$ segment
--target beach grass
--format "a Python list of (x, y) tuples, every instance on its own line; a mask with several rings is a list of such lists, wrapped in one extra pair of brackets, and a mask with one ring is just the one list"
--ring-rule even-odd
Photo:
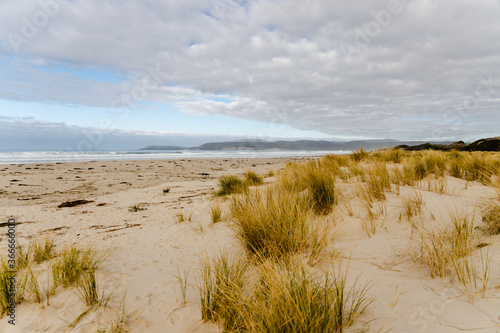
[(242, 319), (238, 309), (241, 303), (240, 295), (245, 285), (245, 276), (248, 266), (248, 262), (243, 258), (236, 258), (231, 256), (226, 252), (222, 252), (213, 258), (204, 257), (201, 261), (201, 281), (198, 288), (199, 292), (202, 316), (202, 320), (206, 322), (219, 322), (225, 331), (232, 331), (237, 329), (242, 326)]
[(53, 269), (54, 278), (66, 287), (71, 286), (77, 286), (81, 279), (85, 273), (94, 271), (98, 269), (106, 257), (106, 254), (100, 254), (92, 248), (82, 249), (73, 245), (74, 246), (67, 247), (62, 250), (58, 259), (54, 264)]
[(218, 201), (213, 201), (209, 209), (209, 211), (211, 219), (211, 223), (214, 224), (219, 222), (223, 220), (224, 218), (223, 212), (223, 208), (220, 202)]
[(247, 304), (244, 318), (248, 318), (246, 325), (251, 332), (342, 332), (344, 328), (352, 325), (355, 319), (365, 311), (369, 304), (367, 297), (368, 286), (357, 287), (356, 283), (348, 290), (347, 285), (347, 271), (343, 274), (338, 275), (322, 274), (317, 275), (313, 273), (306, 267), (298, 264), (290, 265), (277, 262), (266, 262), (260, 268), (260, 278), (251, 293), (252, 297)]
[(326, 248), (326, 242), (322, 234), (323, 230), (312, 219), (311, 201), (306, 194), (300, 194), (280, 186), (273, 186), (260, 191), (250, 191), (242, 196), (234, 197), (231, 203), (231, 212), (233, 219), (233, 226), (237, 237), (247, 252), (260, 258), (279, 257), (308, 252), (319, 253), (318, 248)]
[(338, 275), (322, 274), (314, 274), (305, 266), (295, 263), (272, 260), (268, 260), (251, 269), (246, 261), (242, 264), (241, 260), (231, 260), (226, 253), (211, 259), (206, 258), (202, 263), (202, 281), (199, 289), (202, 308), (202, 320), (218, 323), (225, 332), (342, 332), (344, 328), (350, 326), (358, 316), (364, 313), (370, 303), (367, 297), (369, 285), (357, 286), (356, 282), (347, 289), (347, 272)]
[(36, 241), (31, 245), (33, 254), (33, 259), (36, 263), (40, 263), (44, 261), (49, 260), (55, 257), (54, 239), (50, 237), (47, 237), (40, 241)]
[(277, 184), (287, 190), (292, 191), (299, 192), (303, 191), (307, 189), (307, 163), (295, 163), (289, 162), (285, 165), (284, 169), (279, 172), (277, 179)]
[(490, 234), (496, 235), (500, 233), (500, 200), (487, 200), (483, 205), (482, 221), (485, 225), (485, 230)]
[(462, 166), (464, 178), (469, 181), (477, 181), (485, 185), (491, 185), (491, 177), (494, 173), (495, 167), (495, 161), (494, 157), (490, 154), (482, 153), (470, 153), (462, 162)]
[(420, 215), (423, 211), (424, 202), (421, 194), (418, 190), (414, 190), (413, 192), (407, 195), (401, 197), (402, 202), (404, 214), (408, 220), (412, 220), (413, 217)]
[(19, 244), (17, 244), (17, 260), (16, 264), (18, 269), (22, 269), (26, 267), (29, 263), (31, 261), (32, 255), (32, 249), (30, 245), (26, 247), (24, 247)]
[(393, 148), (388, 150), (381, 154), (379, 158), (383, 161), (392, 163), (399, 164), (403, 161), (404, 158), (407, 153), (400, 149), (397, 149)]
[(241, 193), (247, 191), (248, 187), (246, 182), (235, 175), (224, 175), (218, 179), (218, 183), (219, 189), (215, 194), (217, 196), (225, 196), (237, 193)]
[[(96, 273), (108, 255), (110, 251), (100, 252), (91, 247), (83, 248), (76, 245), (67, 246), (58, 251), (52, 238), (34, 239), (30, 244), (26, 252), (19, 251), (22, 255), (22, 265), (17, 264), (14, 274), (12, 267), (8, 267), (4, 261), (0, 259), (0, 317), (8, 313), (11, 300), (17, 304), (32, 302), (39, 305), (43, 308), (51, 306), (53, 297), (62, 289), (58, 287), (70, 288), (78, 295), (87, 309), (74, 320), (68, 327), (73, 329), (86, 316), (95, 310), (98, 306), (106, 307), (113, 295), (105, 295), (104, 288), (102, 291), (97, 282)], [(11, 279), (14, 275), (15, 279), (15, 296), (12, 300)], [(18, 243), (17, 249), (23, 249)]]
[(379, 200), (385, 200), (386, 198), (385, 191), (391, 189), (391, 178), (389, 172), (385, 163), (375, 163), (374, 165), (367, 169), (362, 179), (366, 184), (366, 192), (364, 195), (369, 197), (369, 201)]
[(248, 185), (251, 186), (255, 186), (262, 185), (263, 183), (263, 177), (259, 175), (256, 172), (249, 170), (244, 174), (244, 176)]
[(27, 269), (27, 274), (26, 291), (33, 301), (37, 303), (42, 303), (43, 299), (43, 294), (39, 284), (38, 279), (39, 275), (37, 271), (33, 271), (31, 267), (29, 265)]
[(6, 262), (2, 259), (0, 259), (0, 316), (7, 312), (10, 307), (12, 299), (11, 290), (13, 285), (12, 282), (12, 277), (16, 278), (11, 272)]
[(315, 213), (321, 215), (327, 215), (331, 213), (336, 202), (335, 175), (327, 168), (325, 168), (323, 163), (313, 161), (308, 164), (307, 177), (307, 188), (308, 188)]
[(369, 155), (368, 154), (364, 148), (359, 148), (356, 150), (351, 154), (350, 153), (350, 157), (353, 161), (358, 162), (362, 161), (368, 158)]
[(473, 226), (473, 216), (469, 214), (451, 214), (452, 223), (451, 227), (446, 227), (435, 230), (421, 228), (420, 232), (419, 249), (417, 252), (417, 258), (428, 267), (429, 271), (431, 277), (444, 277), (449, 275), (453, 264), (465, 257), (469, 256), (473, 253), (475, 236)]
[(110, 301), (111, 297), (105, 295), (104, 291), (101, 291), (97, 282), (96, 273), (96, 268), (90, 268), (82, 273), (78, 282), (78, 293), (81, 299), (82, 299), (86, 306), (90, 307), (101, 306), (105, 306)]
[[(181, 273), (179, 266), (177, 266), (177, 275), (174, 276), (177, 280), (179, 284), (181, 293), (181, 304), (185, 304), (187, 302), (186, 299), (187, 295), (188, 279), (190, 271), (190, 268), (189, 268)], [(177, 293), (176, 296), (177, 298)]]
[(335, 181), (336, 175), (340, 170), (337, 163), (333, 158), (324, 158), (320, 160), (314, 160), (303, 163), (288, 163), (283, 171), (279, 173), (278, 181), (278, 185), (284, 189), (291, 192), (300, 193), (307, 190), (310, 197), (310, 202), (315, 213), (319, 215), (327, 215), (331, 213), (336, 202), (336, 194), (337, 190), (335, 186)]

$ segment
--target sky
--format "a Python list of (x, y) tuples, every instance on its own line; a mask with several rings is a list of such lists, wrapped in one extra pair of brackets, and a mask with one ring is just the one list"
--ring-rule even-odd
[(116, 147), (139, 148), (147, 144), (188, 145), (245, 138), (268, 140), (293, 139), (340, 140), (385, 139), (436, 141), (472, 140), (500, 135), (500, 0), (192, 0), (188, 1), (172, 0), (0, 0), (0, 149), (112, 149)]

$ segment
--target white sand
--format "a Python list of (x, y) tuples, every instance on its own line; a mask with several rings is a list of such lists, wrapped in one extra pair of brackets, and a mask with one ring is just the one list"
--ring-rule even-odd
[[(98, 275), (100, 286), (115, 296), (105, 309), (89, 314), (73, 332), (94, 332), (112, 322), (119, 313), (120, 300), (126, 292), (126, 310), (132, 332), (219, 332), (216, 325), (202, 323), (197, 290), (200, 255), (209, 254), (226, 248), (236, 252), (242, 251), (226, 221), (210, 227), (209, 208), (217, 177), (230, 173), (241, 174), (250, 169), (262, 174), (282, 168), (287, 160), (301, 160), (301, 158), (285, 159), (194, 160), (155, 161), (87, 162), (52, 164), (0, 166), (0, 223), (14, 217), (19, 224), (16, 228), (17, 240), (25, 246), (31, 239), (54, 235), (58, 249), (68, 244), (93, 245), (100, 250), (113, 249), (111, 254)], [(500, 332), (500, 302), (497, 289), (500, 283), (498, 236), (484, 237), (480, 241), (490, 244), (482, 250), (492, 256), (492, 271), (485, 299), (478, 295), (474, 303), (464, 296), (458, 284), (448, 278), (430, 278), (427, 268), (414, 261), (410, 253), (415, 246), (411, 223), (402, 214), (403, 207), (401, 198), (415, 190), (402, 186), (400, 196), (393, 190), (387, 194), (387, 201), (382, 202), (385, 213), (378, 217), (376, 234), (368, 236), (361, 226), (367, 217), (359, 199), (354, 196), (352, 185), (339, 183), (343, 195), (330, 218), (337, 234), (334, 246), (339, 253), (333, 264), (342, 263), (344, 269), (349, 264), (350, 282), (360, 275), (359, 281), (373, 284), (368, 294), (373, 303), (347, 332), (365, 329), (371, 332), (458, 332)], [(0, 332), (60, 332), (85, 309), (74, 290), (60, 288), (48, 307), (30, 302), (18, 305), (15, 328), (7, 323), (8, 317), (0, 318)], [(421, 190), (425, 212), (415, 220), (427, 226), (450, 223), (449, 212), (460, 210), (472, 212), (482, 199), (492, 194), (492, 189), (479, 185), (448, 177), (447, 195)], [(176, 276), (189, 270), (186, 304), (182, 304), (180, 285)], [(61, 202), (78, 199), (93, 200), (94, 202), (71, 208), (56, 208)], [(5, 258), (7, 251), (5, 226), (0, 239), (0, 256)], [(177, 224), (174, 219), (180, 212), (186, 216), (192, 213), (192, 220)], [(316, 269), (331, 269), (332, 261), (319, 264)], [(128, 208), (135, 205), (146, 209), (131, 213)], [(350, 203), (354, 216), (349, 216), (347, 207)], [(165, 195), (162, 190), (168, 187), (171, 191)]]

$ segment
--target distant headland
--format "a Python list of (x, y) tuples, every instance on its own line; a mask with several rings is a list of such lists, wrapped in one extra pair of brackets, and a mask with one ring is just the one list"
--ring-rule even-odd
[[(424, 144), (424, 141), (401, 141), (387, 139), (389, 140), (369, 140), (342, 142), (319, 140), (276, 141), (252, 140), (247, 140), (220, 142), (212, 142), (203, 144), (197, 147), (188, 147), (165, 145), (150, 145), (140, 149), (139, 150), (195, 150), (264, 150), (305, 151), (353, 151), (362, 148), (366, 150), (374, 150), (382, 148), (388, 148), (396, 146), (411, 146)], [(435, 144), (449, 144), (452, 142), (436, 142)]]
[(500, 137), (495, 137), (491, 138), (487, 138), (478, 140), (467, 145), (464, 141), (459, 141), (449, 144), (426, 143), (412, 146), (406, 145), (401, 145), (394, 147), (410, 151), (431, 150), (450, 151), (448, 150), (467, 151), (493, 151), (497, 152), (500, 151)]

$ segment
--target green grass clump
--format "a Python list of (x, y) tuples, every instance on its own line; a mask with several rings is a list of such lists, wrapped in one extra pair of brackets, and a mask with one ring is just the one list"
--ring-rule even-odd
[(307, 184), (311, 197), (314, 211), (318, 214), (322, 215), (326, 215), (330, 214), (336, 201), (335, 194), (335, 175), (328, 170), (322, 167), (322, 165), (318, 162), (311, 162), (309, 165), (309, 169), (307, 173)]
[(165, 194), (170, 192), (170, 188), (164, 188), (163, 191), (164, 195)]
[(27, 249), (25, 250), (19, 243), (17, 246), (17, 264), (16, 262), (17, 266), (18, 269), (22, 269), (29, 265), (30, 260), (31, 262), (32, 252), (32, 248), (28, 245)]
[(59, 258), (54, 264), (52, 268), (54, 277), (59, 283), (66, 287), (78, 285), (81, 277), (86, 273), (98, 269), (104, 259), (105, 255), (99, 255), (93, 248), (83, 249), (83, 250), (75, 246), (72, 246), (64, 249), (61, 253)]
[(369, 304), (366, 296), (369, 286), (356, 287), (356, 283), (350, 288), (346, 288), (347, 273), (337, 276), (328, 274), (321, 276), (314, 275), (304, 265), (269, 261), (263, 263), (256, 269), (257, 279), (248, 279), (248, 264), (229, 262), (224, 255), (211, 261), (206, 260), (202, 269), (202, 282), (200, 288), (203, 321), (217, 322), (225, 332), (255, 332), (259, 333), (298, 332), (342, 332), (344, 328), (350, 326), (358, 316), (364, 312)]
[(247, 332), (342, 332), (344, 328), (352, 325), (356, 317), (362, 314), (366, 309), (369, 303), (366, 298), (367, 286), (359, 288), (354, 285), (349, 291), (346, 287), (347, 274), (339, 276), (332, 276), (328, 274), (320, 277), (314, 275), (302, 265), (287, 265), (269, 262), (262, 265), (260, 279), (252, 293), (252, 300), (246, 304), (245, 315)]
[(428, 174), (428, 172), (426, 164), (422, 160), (418, 159), (417, 158), (411, 166), (411, 169), (413, 173), (414, 180), (421, 180), (425, 178)]
[(240, 309), (242, 301), (240, 297), (245, 283), (245, 276), (248, 266), (245, 260), (237, 260), (227, 255), (227, 253), (222, 253), (210, 261), (207, 257), (202, 261), (201, 276), (202, 280), (199, 286), (202, 320), (221, 323), (225, 331), (235, 331), (242, 326), (242, 321)]
[(500, 159), (498, 158), (498, 154), (493, 154), (481, 152), (468, 152), (470, 153), (451, 151), (446, 156), (448, 160), (448, 169), (451, 176), (465, 179), (469, 181), (478, 181), (485, 185), (492, 185), (494, 178), (499, 176)]
[(224, 196), (233, 194), (237, 193), (241, 193), (246, 191), (248, 187), (247, 183), (235, 175), (225, 175), (220, 177), (218, 181), (219, 189), (216, 193), (217, 196)]
[(83, 249), (73, 245), (56, 252), (53, 240), (49, 238), (41, 240), (33, 240), (26, 251), (19, 245), (17, 246), (18, 252), (18, 261), (15, 267), (9, 267), (4, 261), (0, 259), (0, 317), (6, 313), (10, 304), (10, 288), (11, 284), (9, 279), (12, 275), (11, 271), (15, 270), (15, 300), (16, 304), (26, 301), (31, 301), (39, 304), (43, 307), (50, 306), (50, 302), (60, 286), (67, 287), (77, 287), (82, 299), (89, 309), (79, 316), (75, 322), (80, 321), (84, 316), (93, 311), (95, 305), (106, 305), (110, 298), (104, 298), (104, 292), (99, 296), (95, 274), (108, 253), (99, 253), (91, 248)]
[(16, 275), (9, 272), (13, 270), (9, 268), (5, 261), (2, 258), (0, 261), (0, 316), (6, 313), (10, 307), (11, 303), (11, 287), (13, 287), (12, 282), (12, 277), (16, 278)]
[(91, 307), (100, 306), (98, 305), (104, 306), (108, 303), (111, 297), (105, 297), (104, 291), (100, 292), (97, 281), (96, 276), (96, 270), (92, 268), (85, 271), (81, 276), (78, 282), (78, 290), (80, 298), (83, 300), (86, 306)]
[(311, 204), (308, 196), (278, 186), (268, 188), (264, 191), (252, 191), (240, 197), (234, 197), (231, 206), (231, 211), (234, 221), (233, 225), (237, 236), (247, 251), (261, 258), (273, 257), (277, 258), (301, 252), (312, 251), (311, 253), (318, 253), (319, 249), (326, 246), (324, 238), (327, 234), (316, 224), (311, 220)]
[(52, 259), (55, 256), (54, 239), (46, 237), (43, 241), (39, 242), (35, 242), (32, 244), (33, 260), (37, 263)]
[(213, 224), (219, 222), (223, 220), (223, 209), (220, 202), (216, 201), (210, 207), (209, 211), (211, 218), (211, 223)]
[(247, 183), (251, 186), (255, 186), (262, 185), (263, 183), (263, 178), (253, 171), (249, 170), (244, 175)]
[(334, 159), (329, 158), (328, 161), (324, 159), (316, 161), (310, 161), (306, 163), (289, 163), (279, 175), (278, 182), (280, 186), (288, 191), (299, 193), (303, 191), (308, 190), (314, 210), (317, 214), (326, 215), (332, 212), (333, 206), (336, 202), (335, 191), (335, 174), (340, 170)]
[(32, 267), (28, 267), (26, 285), (26, 290), (29, 295), (36, 303), (41, 303), (43, 299), (43, 294), (41, 289), (38, 283), (38, 274), (33, 272), (31, 268)]

